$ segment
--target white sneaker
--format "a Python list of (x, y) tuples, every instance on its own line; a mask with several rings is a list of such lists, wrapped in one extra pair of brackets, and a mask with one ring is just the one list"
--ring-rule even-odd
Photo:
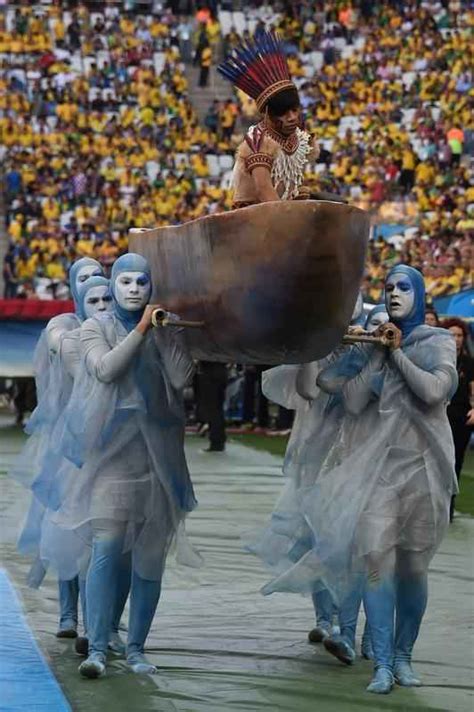
[(150, 663), (149, 663), (144, 654), (140, 653), (131, 653), (127, 658), (127, 662), (130, 667), (135, 674), (155, 674), (158, 672), (158, 668)]
[(79, 667), (79, 671), (80, 675), (89, 679), (96, 679), (105, 675), (106, 671), (106, 656), (102, 653), (92, 653)]

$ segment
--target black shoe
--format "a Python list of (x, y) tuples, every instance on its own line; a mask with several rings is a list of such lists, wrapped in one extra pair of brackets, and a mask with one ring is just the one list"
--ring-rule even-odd
[(63, 638), (72, 639), (77, 638), (78, 635), (76, 630), (74, 629), (60, 629), (56, 634), (57, 639), (58, 638)]
[(325, 649), (343, 663), (347, 665), (352, 665), (355, 659), (355, 652), (350, 645), (343, 640), (340, 636), (327, 638), (323, 642)]
[(86, 657), (88, 656), (89, 648), (88, 638), (79, 636), (75, 641), (75, 651), (78, 655)]
[(330, 636), (330, 632), (326, 628), (319, 626), (317, 626), (308, 633), (308, 639), (310, 643), (321, 643)]

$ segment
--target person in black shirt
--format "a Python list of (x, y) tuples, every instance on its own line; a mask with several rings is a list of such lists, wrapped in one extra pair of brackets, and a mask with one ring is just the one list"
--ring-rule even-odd
[(197, 400), (199, 419), (209, 425), (209, 447), (203, 451), (207, 452), (223, 452), (225, 448), (226, 437), (224, 408), (227, 380), (227, 364), (207, 361), (201, 361), (199, 364), (197, 390)]
[[(459, 380), (459, 385), (448, 406), (447, 412), (452, 431), (455, 448), (455, 467), (458, 483), (460, 479), (465, 453), (468, 446), (474, 423), (474, 359), (468, 354), (465, 346), (468, 334), (467, 326), (461, 319), (451, 318), (443, 321), (443, 327), (449, 329), (456, 341), (457, 355), (457, 368)], [(455, 496), (451, 500), (450, 518), (452, 522), (455, 500)]]

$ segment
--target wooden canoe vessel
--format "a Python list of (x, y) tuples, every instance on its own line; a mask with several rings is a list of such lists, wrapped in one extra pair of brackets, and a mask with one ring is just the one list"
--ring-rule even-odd
[(339, 343), (349, 323), (362, 277), (369, 230), (369, 217), (366, 212), (351, 206), (332, 202), (308, 200), (265, 203), (198, 219), (178, 226), (130, 231), (129, 250), (142, 254), (151, 264), (153, 288), (152, 303), (158, 304), (188, 320), (204, 321), (204, 328), (186, 330), (191, 351), (196, 359), (243, 363), (275, 364), (308, 362), (325, 356)]

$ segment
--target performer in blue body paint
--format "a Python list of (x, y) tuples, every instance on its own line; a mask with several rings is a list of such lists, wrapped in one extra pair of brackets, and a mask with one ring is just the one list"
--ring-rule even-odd
[[(25, 427), (25, 432), (30, 436), (10, 474), (28, 488), (33, 489), (36, 479), (46, 470), (55, 475), (61, 459), (54, 456), (52, 449), (52, 436), (54, 429), (64, 410), (72, 391), (73, 379), (62, 366), (59, 353), (61, 340), (64, 335), (78, 328), (85, 317), (79, 295), (80, 288), (93, 276), (103, 275), (103, 269), (99, 262), (90, 258), (81, 258), (72, 265), (69, 275), (71, 292), (76, 312), (57, 315), (49, 321), (38, 342), (33, 359), (38, 405)], [(39, 587), (46, 571), (45, 563), (40, 554), (40, 546), (44, 515), (44, 505), (34, 494), (26, 521), (19, 538), (18, 548), (21, 553), (36, 556), (27, 581), (32, 587)], [(57, 638), (77, 638), (79, 585), (78, 578), (67, 579), (59, 579), (60, 620)]]
[[(371, 693), (388, 694), (395, 681), (402, 686), (415, 686), (421, 684), (411, 668), (411, 657), (427, 602), (427, 569), (448, 525), (450, 499), (456, 488), (453, 445), (446, 413), (446, 405), (457, 384), (455, 342), (444, 330), (424, 325), (425, 290), (422, 275), (411, 267), (400, 265), (391, 270), (386, 281), (386, 306), (392, 323), (379, 326), (378, 335), (391, 328), (396, 333), (390, 347), (375, 345), (359, 373), (345, 383), (342, 389), (345, 410), (357, 419), (357, 429), (350, 429), (347, 450), (343, 449), (320, 475), (315, 485), (301, 493), (302, 513), (312, 533), (312, 548), (293, 565), (266, 586), (264, 591), (311, 591), (322, 579), (337, 601), (344, 601), (363, 576), (365, 581), (364, 601), (374, 652), (374, 677), (367, 689)], [(358, 443), (353, 438), (356, 431)]]
[(454, 450), (446, 412), (447, 403), (457, 386), (455, 341), (441, 329), (424, 325), (425, 291), (422, 275), (411, 267), (400, 265), (392, 269), (385, 280), (386, 306), (392, 322), (399, 330), (398, 337), (389, 349), (377, 349), (370, 363), (346, 392), (347, 403), (356, 416), (363, 413), (374, 393), (378, 397), (380, 422), (377, 427), (385, 442), (383, 470), (374, 462), (372, 467), (380, 474), (361, 516), (356, 533), (358, 549), (366, 561), (368, 577), (364, 600), (374, 648), (375, 675), (367, 690), (376, 693), (389, 693), (394, 681), (403, 686), (417, 686), (421, 684), (411, 668), (412, 653), (427, 604), (427, 568), (448, 526), (450, 498), (457, 490), (454, 468)]
[[(311, 533), (302, 516), (299, 498), (301, 490), (315, 484), (325, 459), (337, 440), (344, 416), (341, 397), (341, 389), (344, 382), (358, 371), (353, 364), (354, 358), (353, 351), (360, 348), (341, 346), (324, 359), (300, 366), (283, 366), (268, 370), (263, 375), (262, 384), (265, 395), (276, 402), (296, 411), (295, 420), (285, 456), (284, 472), (288, 480), (274, 510), (270, 524), (249, 548), (261, 558), (276, 572), (283, 571), (311, 547)], [(323, 585), (319, 585), (312, 595), (317, 626), (310, 631), (308, 638), (311, 643), (338, 640), (338, 627), (332, 628), (339, 612), (330, 593)], [(358, 331), (364, 323), (372, 329), (384, 321), (380, 310), (376, 307), (365, 320), (362, 297), (359, 293), (351, 321), (351, 329)], [(358, 602), (347, 609), (354, 638), (361, 597), (361, 591), (358, 595)], [(320, 374), (332, 373), (335, 367), (338, 376), (331, 388), (319, 388)], [(365, 631), (363, 639), (363, 655), (371, 657), (370, 638)], [(344, 650), (344, 662), (352, 663), (355, 657), (353, 640), (349, 657)], [(347, 370), (336, 368), (341, 359)], [(364, 356), (361, 352), (357, 364)], [(355, 606), (355, 619), (351, 616)]]
[[(357, 420), (347, 413), (342, 400), (342, 388), (367, 362), (371, 349), (364, 344), (355, 344), (332, 363), (320, 372), (317, 382), (320, 389), (335, 398), (339, 397), (339, 405), (343, 412), (340, 427), (321, 469), (321, 474), (325, 472), (350, 453), (366, 435), (366, 430), (359, 431)], [(328, 590), (324, 590), (314, 594), (315, 610), (328, 611), (331, 603), (338, 612), (339, 630), (330, 631), (328, 626), (318, 626), (312, 634), (319, 633), (327, 651), (346, 664), (351, 664), (356, 660), (355, 644), (356, 628), (362, 600), (364, 580), (362, 575), (337, 609)], [(364, 331), (372, 334), (389, 319), (384, 303), (374, 307), (366, 317)], [(366, 659), (374, 659), (369, 627), (366, 621), (361, 643), (361, 655)], [(371, 409), (377, 417), (377, 407)]]
[[(59, 455), (60, 462), (53, 469), (48, 463), (58, 461), (58, 452), (55, 446), (59, 443), (63, 420), (59, 418), (54, 429), (47, 464), (35, 480), (32, 486), (33, 493), (46, 509), (41, 531), (40, 560), (58, 572), (60, 580), (60, 598), (62, 614), (67, 620), (77, 620), (77, 611), (70, 605), (76, 600), (77, 609), (77, 592), (80, 591), (83, 614), (84, 636), (76, 638), (75, 649), (78, 654), (88, 656), (87, 624), (87, 615), (85, 603), (85, 581), (90, 555), (89, 549), (84, 541), (74, 532), (57, 527), (53, 522), (54, 512), (72, 480), (78, 476), (78, 470), (73, 464)], [(85, 320), (112, 310), (113, 306), (109, 283), (105, 277), (93, 276), (80, 285), (77, 294), (77, 314), (81, 323)], [(114, 612), (108, 645), (109, 649), (118, 654), (125, 653), (125, 646), (120, 637), (119, 628), (120, 621), (130, 589), (130, 556), (124, 555), (122, 563), (119, 584), (115, 592), (115, 600), (110, 596)], [(57, 369), (60, 369), (64, 379), (75, 381), (80, 370), (81, 357), (80, 350), (80, 327), (60, 334), (57, 352)]]
[(119, 258), (112, 268), (111, 287), (115, 305), (114, 312), (87, 320), (81, 330), (82, 364), (66, 413), (62, 451), (81, 468), (67, 490), (54, 519), (59, 526), (75, 530), (92, 544), (92, 553), (86, 585), (89, 645), (89, 657), (79, 668), (80, 674), (91, 679), (105, 675), (107, 645), (112, 615), (110, 594), (117, 589), (123, 553), (132, 552), (132, 574), (127, 661), (134, 673), (154, 673), (157, 669), (145, 659), (144, 646), (160, 596), (162, 575), (169, 546), (187, 514), (196, 504), (184, 454), (184, 416), (182, 390), (192, 375), (193, 363), (187, 351), (182, 330), (177, 328), (150, 330), (153, 307), (148, 305), (151, 289), (149, 265), (140, 255), (128, 254)]

